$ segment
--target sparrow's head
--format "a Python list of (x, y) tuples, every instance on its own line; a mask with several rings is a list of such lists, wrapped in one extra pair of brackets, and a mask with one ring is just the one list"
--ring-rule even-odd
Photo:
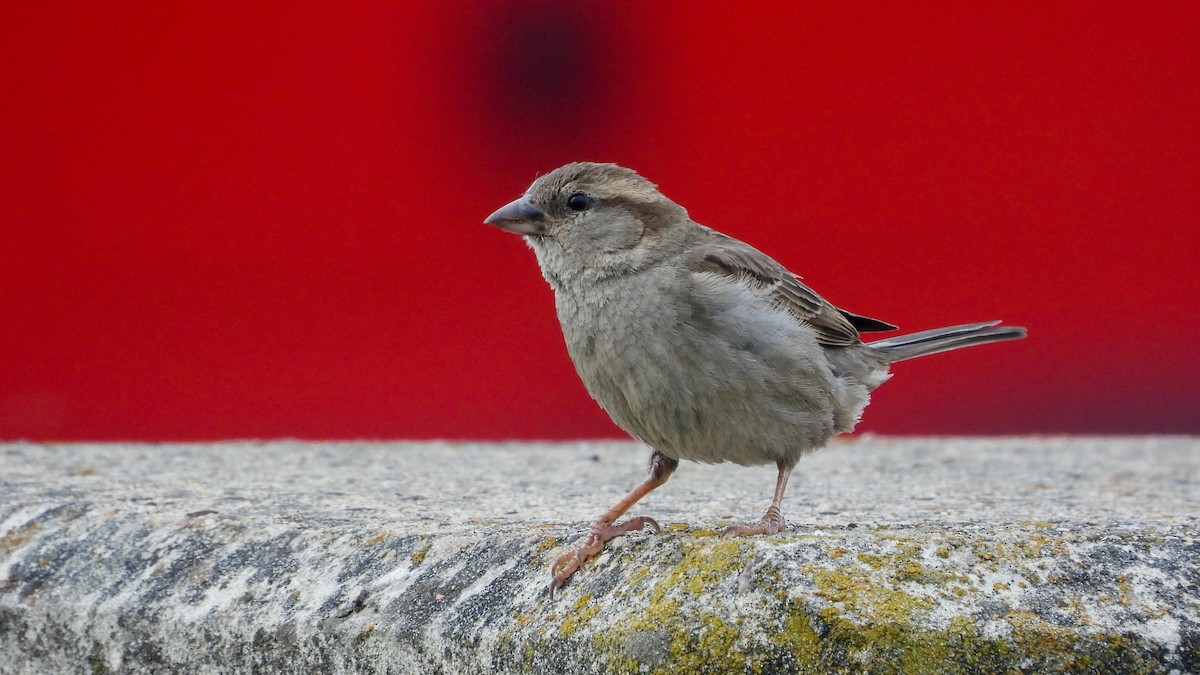
[(538, 178), (523, 196), (492, 213), (484, 222), (527, 237), (544, 266), (548, 263), (544, 254), (550, 250), (569, 259), (561, 262), (583, 269), (612, 269), (636, 267), (647, 262), (651, 252), (672, 228), (688, 221), (686, 210), (663, 195), (655, 185), (632, 170), (613, 164), (581, 162), (568, 164)]

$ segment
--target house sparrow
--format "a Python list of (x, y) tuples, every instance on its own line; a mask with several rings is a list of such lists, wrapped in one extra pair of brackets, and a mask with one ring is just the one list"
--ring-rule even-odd
[(897, 361), (968, 346), (1024, 337), (1025, 328), (1000, 326), (998, 321), (947, 327), (865, 343), (859, 333), (893, 330), (896, 326), (834, 307), (773, 259), (746, 244), (690, 220), (688, 213), (636, 172), (615, 164), (570, 163), (538, 178), (522, 196), (488, 216), (486, 223), (523, 236), (535, 253), (543, 275), (553, 289), (557, 312), (570, 356), (588, 392), (618, 425), (653, 448), (648, 478), (594, 522), (582, 546), (561, 556), (551, 567), (551, 594), (616, 535), (659, 525), (647, 516), (616, 522), (638, 500), (667, 481), (681, 459), (713, 463), (776, 464), (778, 477), (771, 505), (759, 522), (731, 526), (724, 535), (739, 536), (778, 533), (787, 527), (780, 508), (789, 475), (799, 458), (855, 427), (872, 391), (889, 378), (888, 367)]

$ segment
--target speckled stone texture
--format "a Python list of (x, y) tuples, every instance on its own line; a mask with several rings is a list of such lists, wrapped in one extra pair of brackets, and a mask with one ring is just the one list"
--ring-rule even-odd
[(801, 461), (784, 504), (790, 530), (771, 537), (727, 541), (714, 535), (732, 520), (757, 518), (770, 500), (774, 469), (683, 464), (670, 482), (634, 509), (663, 523), (663, 534), (628, 534), (579, 572), (556, 597), (547, 598), (548, 566), (597, 515), (640, 479), (649, 450), (634, 443), (513, 444), (252, 442), (190, 445), (0, 444), (0, 673), (331, 672), (451, 673), (530, 672), (1200, 672), (1200, 439), (1180, 438), (859, 439), (838, 443)]

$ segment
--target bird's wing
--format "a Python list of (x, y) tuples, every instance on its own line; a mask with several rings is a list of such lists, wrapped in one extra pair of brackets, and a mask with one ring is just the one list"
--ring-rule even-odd
[(826, 346), (848, 346), (859, 342), (859, 331), (879, 331), (896, 329), (891, 324), (857, 315), (835, 307), (799, 280), (797, 276), (768, 256), (744, 243), (709, 229), (710, 236), (699, 249), (698, 259), (694, 261), (697, 270), (727, 275), (748, 282), (764, 296), (773, 300), (810, 326), (818, 342)]

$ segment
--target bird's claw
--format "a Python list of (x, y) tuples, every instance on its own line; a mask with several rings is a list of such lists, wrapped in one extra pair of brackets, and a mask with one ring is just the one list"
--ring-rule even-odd
[(654, 533), (661, 533), (661, 527), (652, 517), (640, 516), (625, 521), (619, 524), (613, 525), (603, 520), (598, 520), (592, 524), (587, 538), (579, 548), (569, 551), (558, 558), (551, 566), (552, 580), (549, 587), (549, 593), (552, 597), (555, 591), (566, 583), (567, 579), (587, 561), (601, 552), (606, 542), (625, 533), (642, 530), (648, 525)]
[(769, 511), (760, 521), (752, 523), (744, 523), (727, 527), (722, 533), (721, 537), (737, 537), (775, 534), (786, 530), (787, 524), (781, 513)]

